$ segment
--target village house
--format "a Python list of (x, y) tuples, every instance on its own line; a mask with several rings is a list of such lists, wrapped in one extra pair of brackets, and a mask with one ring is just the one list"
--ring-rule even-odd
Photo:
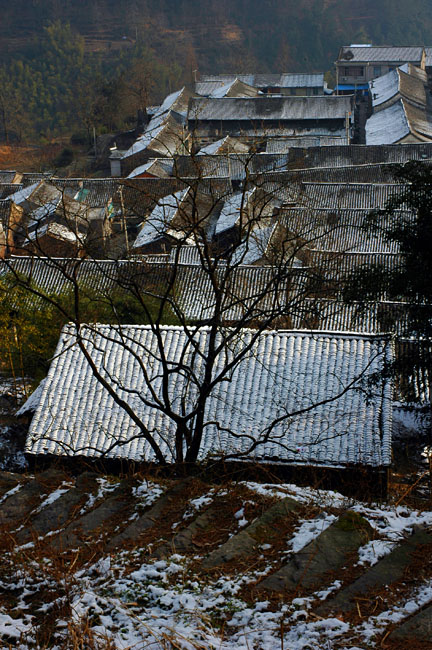
[(219, 203), (218, 199), (210, 192), (206, 192), (206, 185), (202, 183), (201, 188), (187, 186), (183, 189), (173, 194), (162, 197), (157, 203), (151, 213), (143, 223), (137, 237), (132, 245), (133, 254), (143, 254), (148, 253), (152, 254), (169, 252), (172, 247), (180, 239), (184, 245), (184, 240), (190, 238), (190, 243), (195, 243), (194, 238), (198, 238), (200, 232), (204, 233), (210, 228), (214, 219), (213, 214)]
[(366, 143), (371, 145), (382, 144), (432, 142), (432, 111), (427, 76), (424, 71), (410, 64), (406, 64), (374, 80), (369, 83), (372, 109), (372, 114), (366, 122)]
[(389, 72), (406, 63), (410, 63), (424, 70), (426, 66), (426, 52), (424, 47), (384, 46), (375, 46), (367, 44), (364, 45), (353, 45), (341, 47), (335, 64), (336, 68), (336, 93), (341, 94), (350, 94), (354, 91), (368, 92), (368, 82)]
[[(379, 371), (391, 357), (391, 346), (377, 336), (332, 334), (321, 332), (265, 331), (252, 343), (253, 330), (243, 330), (236, 340), (237, 347), (252, 345), (251, 352), (243, 357), (229, 375), (231, 381), (216, 383), (205, 405), (204, 420), (206, 424), (198, 459), (219, 458), (238, 453), (241, 459), (277, 463), (289, 466), (322, 466), (355, 472), (365, 469), (378, 473), (385, 472), (391, 461), (391, 384), (383, 379), (379, 388), (369, 398), (359, 387), (369, 374)], [(124, 459), (140, 463), (156, 460), (153, 450), (134, 422), (89, 370), (88, 363), (79, 346), (73, 344), (76, 337), (72, 326), (64, 328), (27, 437), (26, 452), (29, 457), (43, 456)], [(181, 327), (161, 327), (161, 333), (164, 348), (163, 363), (158, 336), (147, 326), (125, 326), (120, 329), (107, 325), (83, 328), (82, 334), (88, 354), (93, 358), (98, 371), (119, 391), (160, 447), (169, 463), (175, 456), (175, 423), (157, 404), (162, 388), (161, 378), (167, 361), (169, 369), (168, 399), (174, 411), (188, 412), (194, 408), (195, 391), (189, 388), (189, 374), (181, 370), (185, 362), (200, 382), (202, 359), (210, 332), (209, 328), (199, 328), (194, 335), (193, 355), (186, 353), (192, 344), (189, 334)], [(249, 456), (248, 451), (252, 442), (268, 430), (268, 434)], [(223, 352), (216, 360), (215, 373), (222, 372), (226, 360)]]
[(23, 217), (23, 209), (19, 206), (15, 205), (10, 199), (0, 199), (0, 221), (1, 227), (0, 250), (0, 258), (8, 257), (16, 252), (19, 246), (20, 239), (18, 234)]
[(148, 162), (150, 158), (170, 157), (177, 153), (187, 150), (188, 137), (185, 131), (185, 120), (187, 112), (189, 99), (192, 95), (186, 88), (182, 89), (169, 95), (153, 114), (144, 131), (127, 150), (122, 151), (113, 146), (110, 157), (111, 177), (117, 177), (126, 176), (137, 167)]
[(265, 94), (292, 95), (307, 96), (322, 95), (328, 92), (323, 73), (282, 73), (280, 74), (243, 74), (231, 75), (227, 74), (213, 75), (200, 75), (200, 80), (195, 82), (195, 92), (199, 95), (206, 96), (210, 96), (224, 86), (237, 82), (242, 82), (250, 87), (253, 87)]
[(280, 97), (268, 96), (253, 98), (192, 98), (189, 105), (188, 118), (188, 129), (196, 145), (201, 146), (229, 135), (233, 137), (242, 137), (251, 142), (262, 141), (267, 130), (272, 136), (310, 134), (345, 135), (351, 131), (353, 105), (350, 97)]

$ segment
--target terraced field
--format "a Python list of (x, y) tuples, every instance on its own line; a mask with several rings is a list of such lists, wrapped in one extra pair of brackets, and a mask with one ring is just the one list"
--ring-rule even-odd
[(73, 477), (53, 468), (36, 476), (0, 473), (0, 542), (3, 550), (0, 571), (0, 637), (4, 648), (102, 648), (196, 648), (293, 650), (387, 648), (432, 648), (432, 509), (414, 510), (404, 505), (365, 504), (335, 493), (294, 486), (237, 482), (210, 484), (197, 478), (155, 481), (137, 475), (121, 479), (88, 472)]

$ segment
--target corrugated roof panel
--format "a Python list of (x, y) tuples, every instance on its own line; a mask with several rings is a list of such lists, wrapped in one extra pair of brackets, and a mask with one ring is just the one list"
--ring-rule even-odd
[[(357, 388), (361, 376), (378, 370), (390, 352), (388, 344), (374, 337), (346, 336), (326, 333), (264, 332), (253, 342), (254, 331), (244, 330), (233, 342), (238, 352), (250, 345), (251, 349), (230, 374), (230, 382), (217, 383), (206, 404), (205, 421), (219, 423), (206, 426), (199, 458), (247, 450), (250, 441), (260, 436), (277, 416), (282, 419), (272, 430), (266, 443), (258, 446), (252, 455), (254, 459), (336, 466), (355, 464), (381, 466), (390, 464), (391, 389), (388, 383), (367, 402), (363, 390), (344, 390), (350, 381)], [(107, 393), (93, 375), (70, 330), (63, 333), (27, 437), (26, 452), (32, 454), (99, 456), (102, 452), (109, 458), (127, 458), (137, 461), (154, 460), (154, 454), (134, 423)], [(128, 403), (172, 461), (175, 429), (173, 421), (152, 406), (154, 400), (142, 377), (142, 359), (155, 394), (161, 398), (161, 368), (155, 334), (148, 327), (124, 326), (121, 331), (139, 352), (140, 362), (120, 344), (120, 333), (116, 328), (98, 325), (91, 329), (84, 327), (81, 332), (86, 346), (99, 371)], [(179, 366), (192, 367), (196, 376), (202, 377), (209, 330), (202, 327), (190, 340), (183, 329), (166, 327), (161, 331), (165, 353), (172, 370), (167, 386), (170, 403), (177, 413), (187, 413), (195, 407), (196, 392), (189, 380), (187, 372), (178, 372)], [(213, 376), (222, 371), (233, 351), (224, 347), (216, 361)], [(118, 439), (126, 443), (111, 447)], [(286, 413), (300, 413), (286, 418)], [(315, 408), (315, 402), (325, 402)]]

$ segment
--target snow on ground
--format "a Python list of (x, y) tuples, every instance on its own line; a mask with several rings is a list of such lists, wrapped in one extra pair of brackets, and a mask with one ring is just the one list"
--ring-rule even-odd
[[(52, 559), (47, 559), (42, 569), (30, 563), (27, 571), (16, 567), (17, 554), (9, 553), (10, 573), (4, 570), (0, 582), (0, 588), (17, 595), (16, 605), (6, 611), (5, 606), (0, 603), (0, 630), (14, 647), (24, 650), (32, 649), (36, 613), (30, 613), (25, 596), (50, 589), (59, 597), (40, 606), (45, 617), (56, 606), (69, 599), (72, 621), (78, 626), (85, 621), (95, 637), (111, 639), (114, 648), (121, 650), (163, 650), (170, 647), (169, 640), (175, 640), (175, 647), (187, 650), (279, 650), (283, 647), (292, 650), (360, 650), (375, 647), (376, 636), (392, 621), (399, 621), (432, 600), (432, 581), (426, 581), (415, 589), (406, 601), (355, 626), (338, 618), (321, 619), (313, 614), (312, 603), (317, 599), (324, 600), (340, 588), (342, 582), (334, 580), (307, 598), (295, 598), (290, 602), (272, 606), (262, 592), (252, 604), (244, 596), (244, 589), (262, 577), (263, 573), (251, 566), (230, 576), (217, 574), (199, 574), (195, 568), (200, 557), (175, 554), (166, 559), (149, 559), (139, 547), (104, 556), (89, 567), (69, 572), (57, 585), (49, 570)], [(335, 521), (336, 515), (325, 509), (354, 510), (365, 518), (376, 532), (377, 538), (369, 541), (359, 549), (358, 563), (367, 567), (390, 551), (398, 540), (419, 524), (432, 525), (432, 512), (418, 512), (403, 506), (364, 504), (334, 492), (304, 488), (289, 484), (275, 486), (247, 483), (252, 492), (281, 499), (291, 495), (302, 503), (321, 508), (320, 515), (310, 520), (300, 520), (293, 535), (286, 543), (288, 555), (301, 549)], [(149, 481), (135, 487), (135, 496), (150, 506), (163, 491), (163, 487)], [(189, 502), (188, 512), (195, 513), (209, 505), (217, 492), (213, 491)], [(69, 632), (70, 622), (60, 618), (55, 629), (55, 641), (59, 648)], [(116, 486), (100, 478), (98, 493), (91, 498), (93, 504)], [(245, 512), (243, 507), (234, 513), (241, 530)], [(260, 548), (265, 552), (271, 545), (262, 544)]]
[(106, 496), (106, 494), (115, 490), (118, 485), (117, 483), (110, 483), (107, 479), (103, 478), (97, 478), (96, 480), (98, 484), (98, 490), (96, 494), (90, 494), (88, 499), (85, 505), (80, 509), (80, 514), (84, 514), (90, 510), (94, 506), (97, 501), (99, 501)]
[(302, 549), (333, 523), (338, 518), (334, 515), (328, 515), (323, 512), (320, 516), (312, 520), (305, 520), (300, 522), (301, 525), (295, 530), (293, 537), (289, 540), (288, 545), (292, 553), (296, 553)]

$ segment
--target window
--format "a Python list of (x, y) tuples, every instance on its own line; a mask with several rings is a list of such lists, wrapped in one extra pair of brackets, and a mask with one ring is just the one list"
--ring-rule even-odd
[(364, 75), (364, 68), (361, 66), (351, 66), (349, 67), (343, 67), (342, 70), (342, 75), (348, 77), (363, 77)]
[(378, 65), (373, 67), (373, 74), (374, 78), (377, 77), (381, 76), (381, 66)]

